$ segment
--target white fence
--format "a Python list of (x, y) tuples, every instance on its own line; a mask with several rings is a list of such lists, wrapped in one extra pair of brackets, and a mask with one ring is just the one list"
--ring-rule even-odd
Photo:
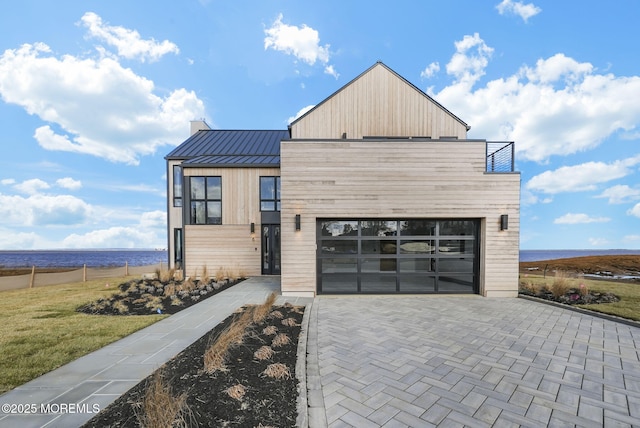
[(37, 273), (34, 266), (31, 274), (0, 277), (0, 291), (29, 288), (69, 283), (84, 282), (95, 279), (120, 277), (150, 273), (167, 269), (167, 263), (158, 263), (158, 264), (142, 266), (128, 266), (104, 268), (87, 268), (86, 265), (82, 268), (70, 271), (50, 273)]

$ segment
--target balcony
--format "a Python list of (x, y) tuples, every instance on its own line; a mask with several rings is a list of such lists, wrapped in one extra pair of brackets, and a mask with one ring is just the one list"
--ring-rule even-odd
[(515, 164), (514, 155), (514, 142), (486, 142), (486, 172), (491, 173), (509, 173), (514, 172), (514, 162)]

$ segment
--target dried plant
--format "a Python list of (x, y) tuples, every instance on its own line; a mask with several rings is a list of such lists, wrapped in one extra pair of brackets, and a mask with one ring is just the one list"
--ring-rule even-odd
[(206, 265), (204, 265), (203, 268), (203, 272), (201, 276), (201, 282), (205, 284), (208, 284), (211, 280), (210, 276), (209, 275), (208, 270)]
[(280, 319), (281, 319), (285, 316), (282, 313), (282, 312), (276, 310), (276, 311), (271, 312), (269, 316), (273, 318)]
[(186, 401), (187, 395), (186, 393), (176, 396), (173, 395), (169, 385), (165, 383), (162, 372), (159, 369), (153, 376), (150, 382), (148, 382), (144, 398), (142, 404), (142, 413), (136, 413), (140, 425), (147, 428), (188, 427), (187, 418), (189, 411)]
[(267, 367), (261, 374), (261, 376), (264, 376), (279, 379), (290, 379), (292, 376), (290, 369), (284, 364), (280, 363), (275, 363), (267, 366)]
[(236, 281), (238, 277), (236, 273), (234, 273), (231, 269), (227, 269), (225, 273), (230, 282), (234, 282)]
[(174, 278), (175, 272), (175, 268), (172, 268), (164, 271), (160, 271), (160, 272), (157, 276), (157, 277), (161, 282), (165, 283), (170, 281)]
[(204, 356), (204, 363), (205, 371), (210, 374), (219, 371), (227, 370), (225, 364), (228, 351), (232, 346), (241, 344), (243, 340), (247, 327), (251, 322), (253, 316), (252, 311), (248, 310), (237, 316), (236, 316), (229, 326), (219, 335), (211, 346), (209, 346)]
[(162, 303), (162, 299), (160, 296), (156, 296), (152, 298), (145, 304), (145, 307), (151, 310), (155, 311), (164, 309), (164, 307)]
[(170, 304), (173, 306), (183, 306), (184, 304), (184, 303), (181, 299), (176, 296), (175, 296), (171, 298)]
[(242, 385), (241, 384), (237, 384), (232, 386), (225, 390), (225, 394), (226, 392), (230, 397), (235, 399), (241, 402), (246, 392), (246, 388)]
[(254, 358), (255, 358), (262, 361), (262, 360), (266, 360), (272, 358), (275, 353), (275, 352), (271, 347), (267, 346), (263, 346), (258, 349), (258, 350), (254, 352)]
[(281, 321), (282, 325), (291, 327), (296, 326), (298, 326), (297, 321), (293, 318), (286, 318)]
[(214, 277), (217, 283), (218, 282), (222, 282), (225, 278), (225, 270), (221, 266), (216, 272)]
[(550, 292), (552, 293), (554, 297), (559, 297), (564, 295), (568, 292), (572, 285), (570, 280), (567, 275), (564, 271), (556, 271), (555, 277), (553, 282), (549, 288)]
[(128, 308), (126, 304), (127, 300), (128, 299), (117, 300), (113, 305), (113, 308), (120, 314), (127, 314), (128, 312)]
[(256, 306), (253, 312), (253, 322), (257, 324), (261, 323), (265, 320), (269, 313), (277, 297), (275, 293), (272, 292), (267, 298), (263, 304)]
[(280, 347), (291, 343), (291, 340), (289, 336), (283, 333), (279, 333), (281, 334), (276, 335), (273, 340), (272, 343), (272, 347)]
[(581, 282), (579, 285), (578, 291), (581, 296), (585, 296), (589, 294), (589, 290), (586, 284)]
[(164, 287), (164, 295), (167, 296), (171, 296), (176, 294), (177, 292), (177, 288), (174, 282)]
[(263, 334), (268, 336), (275, 335), (277, 334), (278, 330), (276, 326), (272, 326), (272, 325), (264, 328), (262, 331)]

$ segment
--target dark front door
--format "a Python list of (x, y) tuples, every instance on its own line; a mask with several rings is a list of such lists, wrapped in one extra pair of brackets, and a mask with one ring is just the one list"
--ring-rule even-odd
[(281, 242), (280, 237), (280, 225), (262, 225), (262, 274), (267, 275), (278, 275), (281, 273), (280, 262), (281, 262), (280, 247)]

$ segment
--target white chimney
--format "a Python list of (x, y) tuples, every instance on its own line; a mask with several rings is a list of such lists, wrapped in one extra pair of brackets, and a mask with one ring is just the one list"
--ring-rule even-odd
[(194, 120), (190, 121), (190, 136), (193, 135), (200, 130), (209, 130), (211, 129), (207, 124), (204, 119), (199, 119), (201, 120)]

